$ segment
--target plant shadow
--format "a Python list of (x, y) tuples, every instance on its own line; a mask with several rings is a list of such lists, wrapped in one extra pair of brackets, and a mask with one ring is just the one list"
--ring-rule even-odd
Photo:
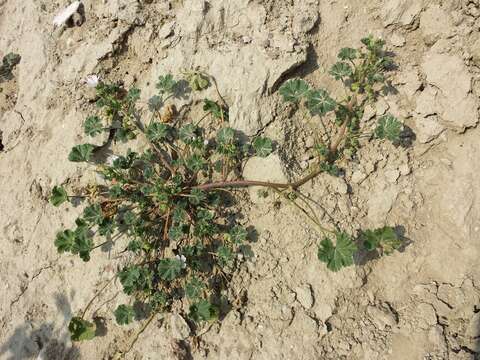
[[(53, 322), (44, 322), (38, 326), (27, 320), (26, 319), (25, 323), (17, 327), (10, 336), (0, 347), (0, 358), (8, 360), (26, 360), (35, 357), (39, 360), (80, 360), (80, 354), (79, 350), (75, 345), (67, 346), (68, 338), (68, 333), (60, 334), (54, 329), (58, 326)], [(72, 315), (70, 304), (66, 296), (62, 294), (55, 294), (55, 301), (57, 310), (63, 314), (64, 320), (59, 328), (65, 330)]]
[[(373, 261), (387, 255), (384, 255), (377, 250), (369, 251), (363, 246), (363, 241), (361, 241), (361, 235), (357, 237), (357, 243), (359, 250), (354, 257), (354, 261), (355, 265), (361, 266), (365, 265), (369, 262)], [(395, 232), (402, 243), (400, 247), (396, 251), (403, 253), (409, 245), (413, 243), (413, 240), (405, 236), (406, 231), (404, 225), (398, 225), (393, 228)]]

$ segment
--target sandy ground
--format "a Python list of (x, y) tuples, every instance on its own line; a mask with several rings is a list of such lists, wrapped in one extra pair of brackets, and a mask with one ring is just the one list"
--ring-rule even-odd
[(126, 357), (130, 359), (177, 359), (179, 342), (186, 350), (188, 359), (390, 359), (478, 359), (480, 350), (480, 180), (480, 133), (477, 126), (480, 89), (480, 0), (233, 0), (84, 0), (85, 21), (69, 28), (53, 29), (52, 18), (69, 3), (64, 0), (0, 0), (0, 56), (13, 51), (23, 56), (10, 81), (0, 84), (0, 191), (0, 359), (109, 359), (140, 325), (121, 328), (113, 324), (112, 311), (117, 303), (116, 288), (98, 300), (96, 316), (103, 321), (102, 334), (90, 343), (71, 344), (66, 327), (71, 316), (85, 304), (99, 286), (114, 273), (105, 254), (95, 255), (86, 267), (78, 259), (57, 254), (52, 241), (58, 228), (71, 225), (78, 208), (65, 212), (47, 204), (50, 190), (56, 183), (92, 180), (93, 173), (65, 160), (70, 148), (82, 140), (81, 122), (93, 108), (93, 93), (80, 83), (87, 74), (96, 73), (109, 80), (124, 80), (126, 87), (135, 84), (144, 90), (145, 100), (155, 92), (153, 84), (160, 74), (198, 66), (216, 77), (220, 90), (230, 105), (232, 125), (250, 135), (265, 133), (279, 143), (278, 151), (261, 165), (293, 178), (309, 165), (312, 140), (300, 116), (287, 111), (276, 91), (285, 79), (301, 75), (313, 85), (341, 91), (325, 73), (340, 47), (355, 46), (368, 33), (384, 37), (399, 66), (391, 82), (396, 91), (367, 112), (372, 118), (388, 111), (400, 117), (411, 130), (413, 142), (402, 148), (375, 141), (364, 143), (357, 161), (348, 165), (344, 178), (321, 177), (303, 189), (322, 205), (333, 221), (351, 231), (386, 224), (399, 226), (408, 245), (388, 258), (358, 259), (358, 265), (334, 274), (315, 258), (319, 235), (287, 206), (245, 197), (245, 224), (255, 226), (259, 237), (251, 246), (253, 255), (235, 276), (230, 297), (238, 301), (223, 321), (198, 331), (200, 336), (190, 338), (174, 316), (166, 315), (153, 323)]

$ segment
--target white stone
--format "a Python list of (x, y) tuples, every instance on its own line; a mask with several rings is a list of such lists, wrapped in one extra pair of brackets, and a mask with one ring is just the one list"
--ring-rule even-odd
[(390, 41), (390, 43), (394, 46), (398, 47), (402, 47), (405, 45), (406, 41), (405, 37), (403, 35), (396, 33), (395, 33), (391, 36)]
[(429, 116), (431, 117), (423, 118), (419, 117), (415, 117), (415, 125), (416, 131), (415, 133), (417, 138), (420, 143), (427, 143), (438, 137), (445, 129), (445, 128), (438, 120), (436, 116)]
[(464, 132), (465, 128), (476, 125), (478, 121), (478, 101), (471, 93), (471, 84), (472, 78), (462, 59), (456, 55), (438, 54), (431, 50), (425, 57), (422, 67), (426, 75), (427, 82), (439, 89), (439, 92), (435, 98), (435, 106), (440, 116), (446, 123), (450, 127)]
[(190, 333), (190, 328), (184, 318), (178, 314), (172, 314), (170, 318), (170, 326), (173, 338), (179, 340), (183, 340), (189, 337)]
[(306, 309), (310, 309), (312, 308), (314, 303), (314, 299), (311, 287), (308, 283), (304, 285), (295, 289), (296, 297), (298, 302)]

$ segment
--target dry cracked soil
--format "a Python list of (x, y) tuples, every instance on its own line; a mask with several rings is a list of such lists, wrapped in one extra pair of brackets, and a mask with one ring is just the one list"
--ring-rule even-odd
[(395, 225), (402, 234), (407, 246), (389, 257), (358, 259), (358, 264), (333, 274), (316, 257), (319, 236), (306, 220), (286, 205), (263, 200), (252, 191), (244, 196), (244, 224), (255, 227), (258, 237), (251, 245), (252, 254), (236, 274), (229, 297), (238, 301), (223, 320), (198, 330), (195, 335), (178, 313), (155, 319), (125, 358), (130, 359), (347, 359), (384, 360), (442, 359), (471, 360), (480, 358), (480, 131), (477, 127), (480, 90), (480, 0), (82, 0), (84, 16), (68, 26), (53, 28), (53, 16), (70, 3), (66, 0), (0, 0), (0, 57), (11, 51), (22, 55), (12, 79), (0, 83), (0, 358), (13, 360), (110, 359), (140, 325), (115, 326), (112, 314), (119, 286), (101, 297), (96, 312), (102, 332), (94, 341), (71, 344), (65, 325), (114, 271), (104, 254), (95, 255), (87, 268), (72, 257), (58, 255), (52, 241), (58, 228), (73, 221), (77, 208), (66, 212), (47, 204), (52, 185), (95, 176), (84, 167), (65, 161), (69, 149), (81, 140), (82, 122), (92, 108), (93, 92), (81, 83), (86, 75), (94, 73), (104, 78), (144, 89), (143, 101), (155, 92), (153, 85), (160, 74), (198, 67), (215, 76), (221, 93), (230, 105), (231, 125), (249, 135), (266, 134), (279, 143), (275, 154), (246, 166), (245, 177), (295, 178), (307, 169), (313, 156), (313, 140), (300, 115), (286, 110), (276, 90), (285, 79), (299, 77), (337, 93), (342, 89), (326, 74), (340, 47), (355, 47), (367, 33), (384, 38), (398, 66), (392, 78), (393, 91), (365, 113), (367, 121), (388, 112), (397, 115), (411, 132), (409, 146), (397, 147), (385, 142), (366, 141), (341, 178), (323, 175), (302, 189), (322, 206), (322, 219), (335, 222), (351, 232), (360, 228)]

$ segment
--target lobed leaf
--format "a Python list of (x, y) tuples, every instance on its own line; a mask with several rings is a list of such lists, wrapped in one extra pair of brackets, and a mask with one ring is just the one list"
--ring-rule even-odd
[(204, 99), (204, 103), (203, 110), (206, 112), (210, 112), (215, 118), (219, 119), (228, 120), (228, 112), (221, 106), (216, 102), (208, 99)]
[(90, 340), (95, 337), (96, 327), (94, 323), (89, 322), (85, 320), (80, 317), (73, 317), (70, 321), (68, 327), (71, 337), (71, 341), (79, 341)]
[(96, 224), (100, 224), (103, 222), (104, 218), (102, 210), (100, 205), (98, 204), (94, 204), (85, 208), (83, 214), (84, 219), (87, 223)]
[(198, 278), (194, 277), (185, 285), (185, 293), (188, 298), (192, 300), (195, 300), (199, 298), (202, 294), (203, 290), (205, 286)]
[(379, 119), (375, 132), (376, 137), (382, 139), (387, 139), (393, 142), (396, 142), (400, 140), (400, 136), (403, 129), (403, 125), (400, 121), (390, 114), (386, 114)]
[(273, 150), (273, 145), (272, 140), (266, 137), (258, 137), (254, 140), (252, 145), (255, 151), (256, 155), (260, 156), (261, 157), (267, 157)]
[(61, 186), (55, 186), (53, 187), (51, 195), (49, 199), (52, 205), (56, 207), (57, 207), (63, 203), (68, 201), (68, 195), (65, 189)]
[(322, 89), (310, 91), (307, 96), (307, 106), (311, 114), (314, 115), (316, 114), (323, 115), (335, 109), (336, 107), (336, 102), (329, 96), (328, 92)]
[(348, 47), (346, 48), (342, 48), (339, 53), (338, 56), (339, 59), (344, 60), (353, 60), (357, 58), (357, 50), (352, 48), (348, 48)]
[(146, 134), (148, 139), (152, 142), (158, 142), (163, 140), (167, 137), (169, 129), (170, 129), (168, 125), (167, 125), (163, 123), (154, 122), (150, 123), (146, 130)]
[(193, 304), (190, 307), (189, 317), (197, 322), (204, 321), (209, 321), (218, 318), (218, 309), (212, 304), (206, 300), (201, 300)]
[(159, 275), (161, 279), (167, 281), (171, 281), (175, 279), (180, 276), (183, 268), (183, 262), (178, 259), (174, 258), (172, 259), (162, 259), (159, 263), (157, 269)]
[(75, 233), (71, 230), (65, 230), (57, 233), (54, 243), (59, 253), (70, 252), (72, 251), (74, 245), (75, 239)]
[(344, 62), (336, 62), (338, 63), (334, 64), (329, 72), (329, 74), (333, 76), (336, 80), (340, 80), (347, 77), (351, 76), (353, 73), (353, 71), (350, 65)]
[(155, 87), (159, 90), (160, 94), (165, 94), (170, 95), (174, 93), (177, 82), (176, 82), (171, 74), (166, 74), (168, 75), (160, 76), (158, 81)]
[(243, 243), (247, 239), (248, 233), (246, 229), (241, 226), (236, 225), (229, 232), (230, 238), (234, 243), (238, 245)]
[(207, 199), (206, 193), (203, 191), (199, 189), (192, 189), (190, 193), (189, 201), (194, 205), (199, 205), (199, 204)]
[(365, 247), (368, 251), (372, 251), (379, 248), (387, 255), (391, 254), (394, 250), (398, 249), (402, 245), (402, 241), (396, 233), (393, 227), (386, 226), (385, 227), (373, 230), (367, 230), (362, 233), (362, 237), (364, 238), (364, 243)]
[(95, 146), (91, 144), (81, 144), (83, 145), (78, 145), (73, 147), (68, 157), (69, 161), (76, 162), (88, 162), (90, 159), (94, 150)]
[(150, 111), (153, 112), (158, 111), (162, 108), (163, 104), (163, 100), (160, 96), (156, 95), (153, 95), (148, 101), (148, 106)]
[(123, 305), (123, 304), (118, 306), (114, 313), (116, 321), (119, 325), (126, 325), (132, 322), (135, 315), (135, 313), (133, 307), (128, 305)]
[(306, 97), (310, 90), (310, 88), (307, 82), (301, 79), (291, 79), (286, 82), (279, 88), (279, 92), (285, 102), (291, 102), (298, 103), (302, 98)]
[(88, 136), (94, 137), (95, 136), (103, 132), (103, 128), (101, 120), (98, 116), (88, 116), (84, 123), (84, 133)]
[(321, 242), (318, 251), (318, 256), (319, 260), (327, 264), (327, 268), (333, 271), (338, 271), (342, 268), (353, 264), (353, 255), (357, 250), (357, 246), (354, 244), (349, 235), (343, 232), (336, 232), (336, 245), (333, 244), (330, 238), (324, 238)]

